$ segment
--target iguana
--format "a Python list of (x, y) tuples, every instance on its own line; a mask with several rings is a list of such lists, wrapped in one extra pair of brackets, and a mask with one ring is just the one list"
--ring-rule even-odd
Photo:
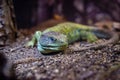
[(110, 32), (103, 30), (98, 29), (100, 28), (92, 27), (80, 24), (69, 22), (63, 22), (65, 23), (61, 23), (57, 25), (47, 29), (42, 32), (40, 31), (36, 31), (34, 35), (33, 36), (32, 40), (27, 43), (27, 46), (34, 46), (37, 42), (37, 48), (41, 53), (45, 54), (49, 54), (53, 52), (64, 51), (68, 46), (70, 44), (76, 41), (81, 40), (87, 40), (89, 42), (94, 42), (98, 40), (100, 38), (105, 38), (109, 39), (107, 41), (100, 44), (96, 44), (96, 45), (84, 48), (77, 50), (72, 50), (75, 51), (80, 51), (88, 49), (95, 49), (108, 45), (106, 44), (115, 43), (119, 40), (119, 38), (118, 34), (113, 31)]

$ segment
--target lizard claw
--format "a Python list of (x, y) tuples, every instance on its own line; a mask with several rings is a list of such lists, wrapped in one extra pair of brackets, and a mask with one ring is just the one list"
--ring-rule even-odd
[(34, 45), (35, 44), (31, 41), (30, 41), (24, 46), (27, 47), (33, 47)]

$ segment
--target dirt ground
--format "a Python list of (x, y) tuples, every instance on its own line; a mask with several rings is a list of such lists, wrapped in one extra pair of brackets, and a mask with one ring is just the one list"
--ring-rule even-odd
[(39, 52), (36, 47), (31, 48), (27, 48), (23, 46), (28, 42), (29, 38), (25, 38), (23, 39), (18, 39), (16, 42), (9, 46), (5, 46), (3, 50), (4, 53), (8, 59), (10, 61), (14, 63), (14, 66), (15, 74), (18, 80), (120, 80), (120, 40), (117, 44), (113, 45), (109, 45), (101, 49), (95, 50), (88, 50), (79, 52), (67, 53), (60, 52), (55, 54), (48, 55), (44, 55)]

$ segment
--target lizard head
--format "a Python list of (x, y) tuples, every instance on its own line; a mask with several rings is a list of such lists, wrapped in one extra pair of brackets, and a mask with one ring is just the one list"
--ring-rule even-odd
[(66, 35), (56, 32), (50, 31), (52, 32), (47, 32), (41, 35), (40, 39), (39, 40), (38, 47), (37, 45), (38, 49), (39, 51), (40, 49), (40, 52), (44, 53), (48, 53), (61, 51), (66, 49), (68, 45), (68, 43)]

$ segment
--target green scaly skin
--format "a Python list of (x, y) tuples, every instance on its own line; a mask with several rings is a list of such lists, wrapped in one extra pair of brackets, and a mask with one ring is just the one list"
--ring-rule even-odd
[[(100, 29), (94, 27), (90, 27), (83, 25), (75, 23), (69, 22), (64, 22), (66, 23), (62, 23), (47, 29), (42, 32), (40, 31), (36, 31), (36, 32), (33, 37), (31, 41), (27, 43), (27, 46), (34, 46), (37, 41), (37, 47), (40, 52), (44, 54), (48, 54), (52, 52), (65, 51), (68, 46), (68, 44), (72, 43), (78, 40), (85, 40), (89, 42), (94, 42), (98, 40), (97, 36), (93, 33), (93, 31), (98, 30)], [(107, 41), (109, 42), (105, 42), (101, 44), (95, 45), (97, 46), (93, 46), (86, 48), (84, 48), (76, 51), (80, 51), (88, 49), (94, 49), (105, 46), (106, 44), (118, 42), (116, 41), (119, 39), (118, 35), (114, 32), (109, 32), (111, 33), (107, 32), (111, 35), (111, 38)]]

